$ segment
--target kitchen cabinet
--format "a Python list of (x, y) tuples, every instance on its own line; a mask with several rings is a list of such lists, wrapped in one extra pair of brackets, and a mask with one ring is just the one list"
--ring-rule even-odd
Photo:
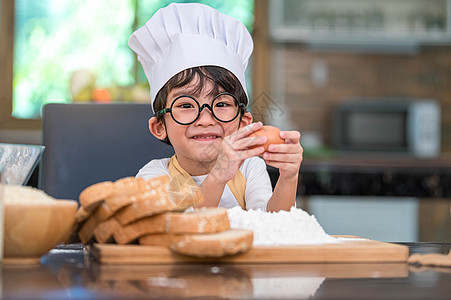
[(337, 47), (341, 45), (360, 47), (370, 46), (412, 47), (423, 44), (449, 44), (451, 40), (450, 12), (451, 0), (412, 0), (408, 1), (402, 0), (343, 0), (339, 1), (329, 0), (271, 0), (270, 5), (270, 30), (271, 38), (276, 42), (296, 42), (309, 44), (313, 46), (330, 45)]

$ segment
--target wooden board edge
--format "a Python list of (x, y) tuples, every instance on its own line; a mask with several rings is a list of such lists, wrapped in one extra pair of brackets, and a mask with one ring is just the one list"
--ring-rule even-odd
[[(251, 249), (248, 252), (219, 258), (199, 258), (180, 255), (173, 252), (166, 247), (158, 246), (128, 245), (104, 244), (93, 244), (90, 251), (93, 257), (101, 263), (108, 264), (161, 264), (184, 263), (262, 263), (270, 264), (281, 263), (383, 263), (406, 262), (409, 255), (409, 250), (407, 246), (369, 240), (360, 244), (365, 246), (365, 251), (358, 247), (359, 243), (355, 244), (340, 245), (339, 250), (335, 247), (323, 247), (319, 248), (314, 246), (307, 247), (303, 246), (299, 247), (279, 247), (275, 249), (271, 247), (258, 246)], [(330, 255), (330, 250), (335, 252), (333, 256)], [(124, 255), (124, 253), (129, 253), (134, 255)]]

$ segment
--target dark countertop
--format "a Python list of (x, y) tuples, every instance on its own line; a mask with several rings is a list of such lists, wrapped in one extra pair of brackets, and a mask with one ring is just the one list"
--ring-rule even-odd
[[(322, 157), (305, 156), (301, 165), (298, 191), (298, 195), (305, 196), (319, 195), (374, 196), (394, 196), (428, 198), (451, 198), (451, 158), (447, 156), (431, 159), (419, 158), (403, 155), (376, 155), (372, 153), (347, 153), (330, 155)], [(278, 169), (268, 167), (272, 183), (276, 183), (278, 175)]]
[[(411, 266), (404, 263), (355, 263), (343, 264), (339, 263), (319, 264), (258, 264), (238, 265), (204, 264), (169, 265), (101, 265), (91, 260), (81, 244), (71, 244), (57, 247), (41, 258), (41, 264), (33, 266), (14, 266), (3, 265), (2, 270), (2, 299), (110, 299), (163, 298), (168, 299), (191, 298), (288, 299), (302, 299), (311, 297), (311, 299), (451, 299), (451, 268), (440, 268)], [(403, 243), (410, 248), (410, 253), (448, 253), (451, 248), (451, 243)]]

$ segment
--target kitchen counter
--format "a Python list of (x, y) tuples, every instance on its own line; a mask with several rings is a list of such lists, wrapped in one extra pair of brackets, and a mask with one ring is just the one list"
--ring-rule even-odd
[[(2, 299), (114, 299), (159, 298), (168, 299), (191, 298), (288, 299), (292, 298), (335, 299), (451, 299), (451, 268), (441, 268), (410, 266), (404, 263), (395, 263), (363, 264), (359, 263), (341, 264), (259, 264), (237, 265), (203, 264), (159, 265), (101, 265), (92, 260), (81, 244), (71, 244), (57, 247), (41, 258), (41, 265), (13, 266), (3, 265), (2, 270)], [(448, 253), (451, 248), (451, 243), (403, 243), (409, 247), (411, 253)]]
[[(322, 195), (359, 196), (393, 196), (427, 198), (451, 198), (451, 157), (447, 156), (433, 159), (422, 159), (410, 156), (400, 155), (377, 155), (370, 153), (339, 154), (327, 155), (323, 157), (305, 156), (301, 165), (298, 195), (305, 196)], [(278, 169), (268, 167), (272, 183), (276, 183), (278, 175)]]

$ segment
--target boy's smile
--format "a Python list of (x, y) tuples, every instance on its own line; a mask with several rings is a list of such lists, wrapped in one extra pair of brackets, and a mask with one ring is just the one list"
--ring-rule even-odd
[(202, 134), (191, 137), (197, 141), (211, 141), (221, 137), (217, 135), (213, 135), (206, 133), (208, 134)]

